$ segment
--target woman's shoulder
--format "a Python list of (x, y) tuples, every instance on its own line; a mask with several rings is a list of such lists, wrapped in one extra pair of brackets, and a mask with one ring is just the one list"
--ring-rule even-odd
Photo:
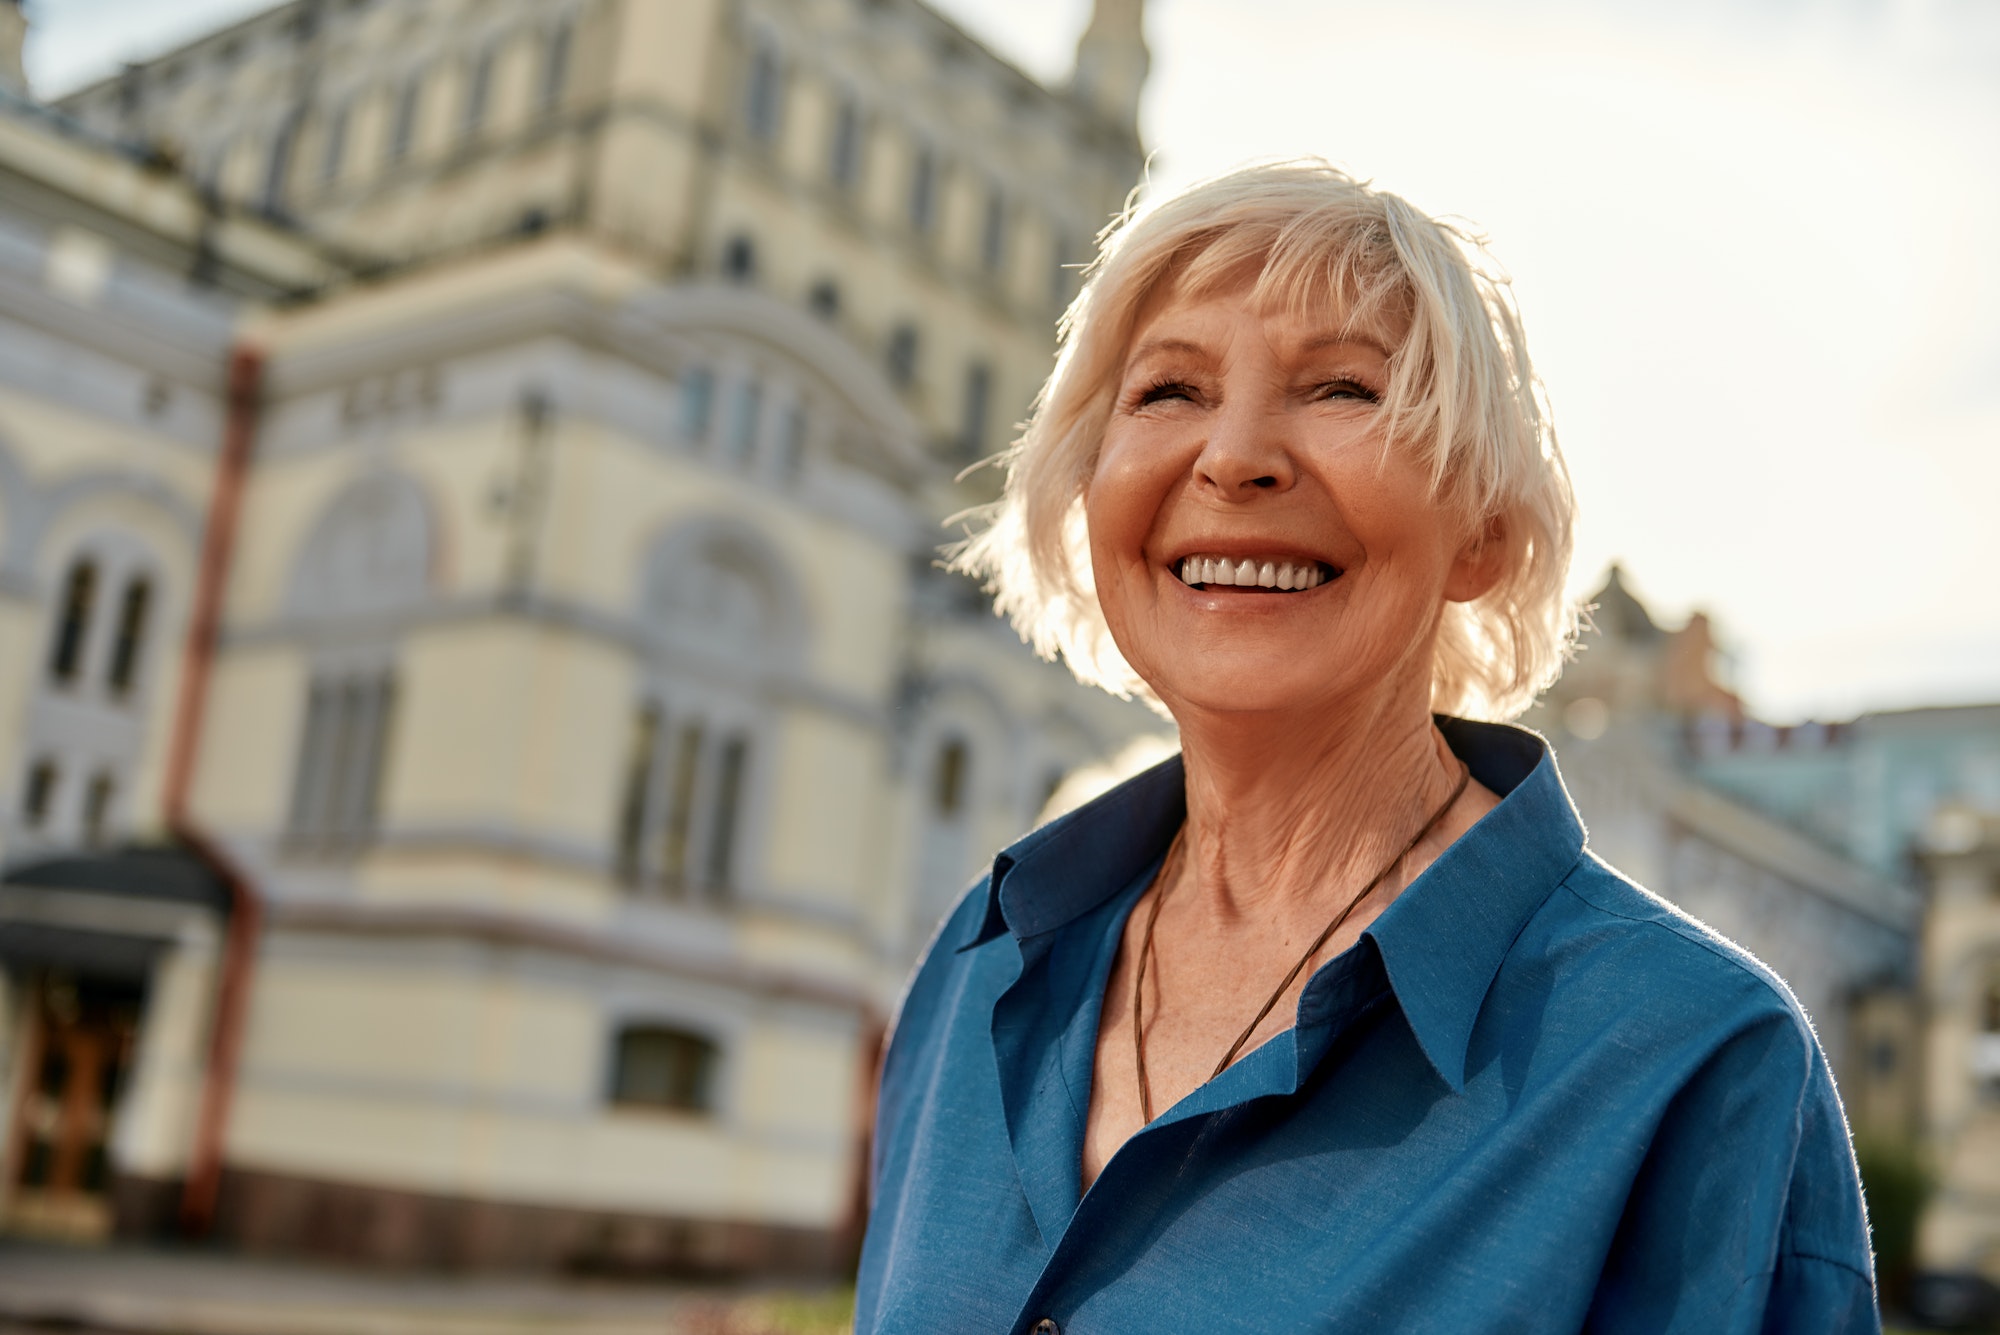
[(1550, 977), (1581, 1006), (1614, 1007), (1639, 1027), (1706, 1028), (1719, 1037), (1754, 1028), (1785, 1036), (1799, 1053), (1817, 1059), (1817, 1042), (1809, 1019), (1786, 982), (1744, 947), (1650, 891), (1588, 850), (1561, 883), (1520, 943), (1550, 968)]

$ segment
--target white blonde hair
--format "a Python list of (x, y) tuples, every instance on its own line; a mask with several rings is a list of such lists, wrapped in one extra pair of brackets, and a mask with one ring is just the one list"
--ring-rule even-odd
[(1083, 500), (1141, 308), (1167, 289), (1195, 300), (1233, 287), (1253, 271), (1252, 301), (1295, 313), (1333, 313), (1343, 329), (1395, 337), (1384, 404), (1384, 448), (1407, 450), (1429, 471), (1433, 493), (1474, 533), (1491, 531), (1505, 548), (1497, 582), (1478, 599), (1445, 607), (1431, 676), (1434, 710), (1503, 719), (1517, 714), (1557, 676), (1576, 633), (1577, 613), (1565, 596), (1575, 510), (1570, 482), (1529, 357), (1509, 286), (1473, 235), (1316, 159), (1247, 166), (1141, 211), (1130, 209), (1107, 229), (1084, 286), (1062, 320), (1057, 360), (1023, 433), (1003, 458), (1008, 474), (1002, 500), (982, 513), (986, 526), (952, 551), (952, 567), (980, 578), (1022, 637), (1047, 659), (1061, 655), (1079, 679), (1121, 695), (1153, 698), (1114, 645), (1091, 582)]

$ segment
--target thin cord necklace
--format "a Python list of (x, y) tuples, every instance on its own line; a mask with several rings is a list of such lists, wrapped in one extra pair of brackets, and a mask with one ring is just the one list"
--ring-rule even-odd
[[(1213, 1080), (1227, 1068), (1306, 965), (1355, 910), (1406, 856), (1435, 828), (1464, 792), (1470, 779), (1468, 767), (1460, 761), (1460, 774), (1450, 795), (1408, 841), (1334, 917), (1291, 968), (1219, 1062), (1208, 1079)], [(1134, 980), (1132, 1004), (1136, 1073), (1145, 1124), (1154, 1120), (1146, 1063), (1143, 1000), (1143, 983), (1153, 948), (1154, 929), (1165, 894), (1179, 866), (1186, 826), (1182, 824), (1163, 864), (1145, 928)]]

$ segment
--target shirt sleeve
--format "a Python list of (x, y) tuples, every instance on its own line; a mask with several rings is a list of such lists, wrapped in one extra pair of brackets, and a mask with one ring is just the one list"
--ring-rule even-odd
[(1773, 1006), (1740, 1027), (1703, 1062), (1668, 1105), (1629, 1196), (1595, 1293), (1586, 1330), (1633, 1335), (1873, 1335), (1880, 1332), (1864, 1209), (1845, 1121), (1826, 1065), (1808, 1026), (1790, 1007)]

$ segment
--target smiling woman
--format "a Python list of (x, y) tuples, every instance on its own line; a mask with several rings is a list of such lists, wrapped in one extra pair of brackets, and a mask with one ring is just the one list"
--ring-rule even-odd
[(1517, 713), (1558, 671), (1576, 622), (1562, 596), (1574, 503), (1510, 300), (1467, 237), (1318, 162), (1252, 168), (1194, 188), (1116, 230), (1070, 315), (1063, 350), (989, 526), (959, 553), (1029, 640), (1091, 682), (1148, 696), (1179, 724), (1183, 754), (1007, 848), (947, 921), (909, 989), (883, 1064), (871, 1219), (858, 1288), (858, 1332), (1179, 1330), (1844, 1332), (1876, 1329), (1870, 1259), (1846, 1128), (1822, 1054), (1791, 993), (1759, 963), (1595, 860), (1542, 739), (1494, 721)]

